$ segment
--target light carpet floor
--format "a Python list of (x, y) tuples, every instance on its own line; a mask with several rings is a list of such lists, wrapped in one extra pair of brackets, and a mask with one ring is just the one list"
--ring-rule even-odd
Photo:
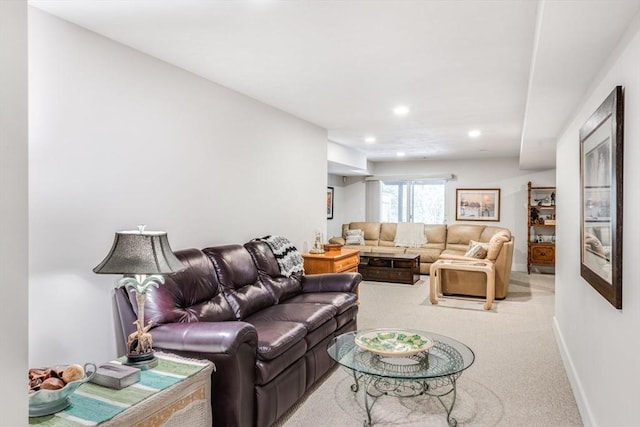
[[(460, 426), (583, 426), (560, 356), (552, 328), (552, 319), (554, 311), (554, 275), (514, 273), (511, 278), (508, 298), (496, 302), (490, 311), (483, 310), (483, 300), (446, 297), (434, 306), (429, 301), (428, 275), (414, 286), (376, 282), (362, 282), (360, 290), (359, 328), (394, 327), (424, 330), (452, 337), (468, 345), (475, 352), (475, 362), (458, 380), (458, 395), (452, 414)], [(328, 373), (322, 381), (315, 385), (296, 406), (275, 423), (276, 427), (317, 426), (362, 426), (366, 416), (361, 389), (358, 393), (351, 392), (352, 377), (344, 368), (337, 368)], [(371, 412), (372, 424), (382, 426), (446, 426), (446, 411), (435, 398), (424, 396), (405, 398), (382, 396), (374, 405)]]

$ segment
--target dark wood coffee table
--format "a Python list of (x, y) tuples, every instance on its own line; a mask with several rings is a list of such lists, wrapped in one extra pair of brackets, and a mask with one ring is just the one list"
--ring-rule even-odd
[(358, 267), (358, 272), (362, 275), (364, 280), (389, 282), (410, 284), (414, 284), (420, 280), (420, 254), (414, 254), (380, 253), (374, 252), (360, 252), (360, 261)]

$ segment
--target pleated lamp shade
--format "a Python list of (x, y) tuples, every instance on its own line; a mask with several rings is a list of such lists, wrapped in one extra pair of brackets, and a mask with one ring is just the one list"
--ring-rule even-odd
[(96, 273), (103, 274), (124, 274), (131, 275), (136, 274), (140, 275), (167, 274), (173, 273), (186, 268), (171, 250), (166, 232), (158, 231), (120, 231), (115, 234), (113, 245), (109, 253), (103, 261), (92, 270)]

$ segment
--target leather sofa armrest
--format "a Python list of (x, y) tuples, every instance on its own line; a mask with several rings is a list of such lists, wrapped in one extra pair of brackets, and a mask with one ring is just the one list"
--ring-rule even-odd
[(211, 403), (215, 425), (228, 426), (249, 426), (255, 423), (254, 407), (255, 403), (255, 368), (257, 349), (257, 331), (253, 326), (245, 322), (233, 321), (205, 322), (163, 324), (151, 329), (154, 348), (189, 358), (210, 360), (214, 363), (215, 368), (211, 378), (212, 390), (221, 392), (212, 392)]
[(362, 281), (362, 277), (360, 273), (326, 273), (322, 274), (304, 275), (301, 284), (303, 293), (326, 292), (345, 292), (356, 293), (358, 285)]
[(247, 344), (257, 349), (257, 332), (254, 326), (245, 322), (225, 321), (223, 322), (203, 322), (163, 324), (150, 330), (153, 338), (154, 347), (170, 350), (214, 354), (234, 354), (242, 344)]

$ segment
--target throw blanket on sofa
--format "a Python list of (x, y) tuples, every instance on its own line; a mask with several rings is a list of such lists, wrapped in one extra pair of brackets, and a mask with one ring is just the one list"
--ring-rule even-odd
[(297, 272), (303, 272), (303, 267), (304, 261), (301, 255), (297, 249), (289, 240), (284, 237), (278, 236), (265, 236), (254, 240), (264, 242), (269, 246), (273, 253), (280, 268), (280, 272), (283, 276), (288, 277)]
[(394, 241), (395, 246), (412, 247), (419, 247), (427, 241), (424, 235), (424, 224), (420, 223), (397, 223), (396, 235)]

